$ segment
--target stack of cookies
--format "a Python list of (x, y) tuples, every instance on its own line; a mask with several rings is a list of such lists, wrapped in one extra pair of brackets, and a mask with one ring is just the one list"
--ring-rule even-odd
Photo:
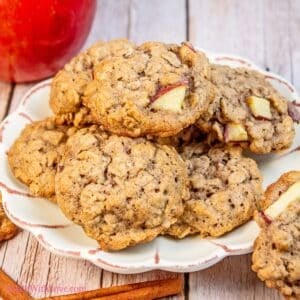
[(249, 220), (261, 205), (262, 187), (262, 177), (255, 161), (243, 155), (243, 149), (262, 154), (285, 149), (291, 145), (294, 135), (294, 125), (289, 113), (287, 100), (274, 89), (262, 74), (251, 70), (210, 64), (204, 53), (197, 51), (188, 43), (178, 45), (153, 42), (136, 45), (126, 40), (116, 40), (108, 42), (99, 42), (73, 59), (53, 78), (50, 100), (50, 104), (54, 114), (48, 119), (32, 123), (25, 128), (8, 153), (9, 164), (15, 177), (28, 186), (32, 194), (50, 199), (56, 203), (68, 218), (83, 228), (87, 235), (97, 240), (103, 250), (118, 250), (141, 243), (148, 242), (161, 235), (183, 238), (193, 233), (203, 237), (223, 235)]

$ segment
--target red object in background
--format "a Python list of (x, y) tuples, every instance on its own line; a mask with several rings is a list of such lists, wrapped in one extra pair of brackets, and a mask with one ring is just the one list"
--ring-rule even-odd
[(0, 0), (0, 80), (12, 82), (25, 82), (37, 80), (47, 77), (53, 74), (58, 70), (79, 51), (87, 37), (90, 30), (96, 9), (96, 0)]

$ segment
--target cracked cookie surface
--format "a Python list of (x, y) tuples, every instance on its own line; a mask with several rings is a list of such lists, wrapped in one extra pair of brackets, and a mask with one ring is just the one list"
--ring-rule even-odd
[(195, 51), (188, 43), (180, 46), (155, 42), (148, 42), (139, 46), (129, 55), (125, 57), (113, 57), (103, 60), (94, 70), (94, 80), (89, 83), (85, 91), (84, 105), (90, 109), (94, 121), (103, 125), (105, 129), (116, 134), (134, 137), (142, 136), (148, 134), (162, 137), (174, 135), (195, 122), (206, 109), (213, 96), (213, 87), (209, 80), (210, 72), (210, 66), (204, 53)]
[(134, 139), (112, 135), (100, 130), (95, 126), (88, 128), (82, 129), (68, 139), (65, 149), (64, 157), (59, 167), (56, 177), (56, 191), (59, 206), (67, 217), (81, 226), (90, 237), (98, 241), (103, 250), (119, 250), (140, 243), (150, 241), (175, 222), (182, 213), (183, 209), (182, 199), (187, 195), (187, 176), (183, 161), (172, 147), (152, 143), (142, 138)]
[(8, 151), (8, 160), (11, 171), (16, 178), (29, 187), (30, 192), (35, 196), (45, 197), (55, 202), (55, 196), (54, 179), (57, 165), (61, 155), (63, 146), (71, 129), (67, 126), (56, 126), (51, 118), (41, 121), (39, 121), (28, 124)]
[(286, 99), (276, 91), (266, 79), (264, 75), (256, 71), (243, 68), (231, 68), (227, 66), (217, 65), (212, 65), (211, 72), (211, 80), (215, 88), (216, 95), (206, 112), (200, 118), (196, 124), (200, 129), (209, 134), (211, 139), (217, 139), (222, 142), (229, 143), (237, 143), (255, 153), (268, 153), (272, 151), (278, 151), (287, 148), (291, 145), (294, 135), (294, 130), (293, 121), (288, 112), (288, 103)]
[(254, 160), (242, 156), (242, 149), (239, 147), (217, 147), (210, 148), (205, 144), (193, 144), (183, 148), (181, 155), (185, 162), (188, 174), (190, 194), (188, 199), (184, 203), (184, 212), (180, 220), (167, 231), (168, 234), (178, 238), (182, 238), (189, 234), (198, 233), (203, 237), (212, 236), (220, 236), (249, 220), (253, 215), (262, 194), (262, 179), (257, 166)]
[(92, 46), (75, 57), (59, 71), (53, 79), (51, 87), (50, 104), (51, 107), (56, 116), (56, 122), (60, 124), (67, 123), (77, 125), (81, 124), (92, 123), (92, 120), (90, 115), (88, 109), (82, 106), (82, 97), (86, 86), (93, 78), (93, 71), (96, 65), (104, 59), (112, 55), (127, 55), (133, 51), (133, 44), (127, 40), (123, 39), (106, 42), (99, 41)]
[(192, 125), (184, 129), (177, 134), (172, 136), (166, 137), (146, 136), (146, 138), (150, 141), (163, 145), (167, 145), (172, 146), (176, 149), (180, 149), (181, 147), (186, 146), (193, 143), (197, 143), (203, 141), (206, 137), (196, 126)]
[[(262, 216), (258, 221), (260, 214), (257, 215), (257, 220), (261, 228), (261, 232), (255, 242), (252, 260), (252, 268), (257, 274), (260, 279), (265, 282), (268, 287), (277, 289), (288, 299), (300, 299), (300, 199), (291, 202), (287, 208), (273, 220), (268, 220), (267, 224)], [(300, 172), (290, 172), (285, 174), (276, 182), (267, 189), (265, 195), (267, 206), (273, 203), (296, 182), (300, 182)]]
[(11, 239), (12, 238), (20, 231), (18, 227), (13, 223), (9, 220), (4, 211), (2, 203), (2, 195), (0, 192), (0, 242)]

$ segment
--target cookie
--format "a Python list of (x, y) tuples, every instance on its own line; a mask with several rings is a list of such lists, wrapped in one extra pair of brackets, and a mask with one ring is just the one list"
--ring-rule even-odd
[[(273, 219), (269, 219), (262, 215), (259, 223), (261, 226), (261, 231), (255, 242), (252, 260), (252, 269), (256, 272), (258, 276), (268, 287), (277, 289), (288, 299), (300, 299), (300, 202), (298, 194), (296, 199), (289, 204), (278, 216)], [(267, 189), (265, 196), (268, 200), (268, 204), (275, 202), (294, 184), (300, 181), (300, 172), (291, 172), (284, 175), (276, 182)]]
[(143, 136), (147, 134), (162, 137), (175, 135), (185, 128), (194, 123), (207, 108), (213, 96), (213, 89), (209, 80), (210, 72), (210, 65), (204, 53), (195, 51), (189, 44), (185, 43), (180, 46), (165, 44), (157, 42), (148, 42), (139, 46), (129, 55), (125, 56), (111, 57), (102, 61), (94, 70), (94, 79), (86, 87), (83, 104), (90, 109), (94, 122), (102, 124), (106, 130), (119, 135), (134, 137)]
[(2, 195), (0, 192), (0, 242), (11, 239), (12, 238), (20, 231), (18, 227), (13, 223), (9, 220), (4, 211), (2, 204)]
[(172, 147), (152, 143), (142, 138), (134, 139), (107, 134), (96, 126), (91, 127), (82, 129), (68, 139), (63, 158), (59, 166), (55, 182), (58, 204), (66, 216), (74, 222), (82, 226), (88, 236), (98, 241), (103, 250), (118, 250), (154, 239), (158, 235), (176, 221), (183, 211), (182, 199), (186, 197), (187, 174), (182, 159)]
[(288, 103), (286, 99), (273, 88), (271, 84), (267, 81), (264, 75), (256, 71), (243, 68), (231, 68), (227, 66), (217, 65), (212, 65), (211, 75), (211, 79), (214, 86), (216, 95), (205, 114), (200, 117), (196, 124), (200, 129), (209, 134), (210, 139), (216, 139), (225, 143), (235, 143), (256, 153), (268, 153), (272, 151), (278, 151), (290, 147), (294, 136), (294, 130), (293, 121), (288, 112)]
[(63, 69), (56, 74), (52, 81), (50, 99), (50, 105), (56, 117), (56, 122), (60, 124), (65, 123), (74, 124), (76, 125), (90, 123), (92, 122), (89, 112), (86, 108), (82, 106), (82, 97), (86, 86), (93, 78), (93, 71), (95, 66), (103, 59), (112, 55), (129, 55), (133, 50), (133, 44), (125, 39), (120, 39), (107, 42), (98, 42), (91, 47), (72, 59), (69, 63), (65, 65)]
[(8, 160), (11, 171), (16, 178), (24, 184), (28, 186), (31, 193), (35, 196), (46, 197), (53, 201), (55, 201), (54, 179), (58, 162), (60, 158), (62, 148), (67, 138), (67, 133), (70, 128), (66, 126), (55, 126), (53, 121), (50, 118), (43, 121), (34, 122), (26, 126), (9, 150), (8, 153)]
[(254, 160), (242, 156), (242, 151), (240, 147), (209, 147), (203, 143), (201, 144), (194, 144), (183, 148), (181, 155), (185, 162), (188, 174), (190, 194), (188, 199), (184, 203), (185, 206), (183, 215), (177, 223), (169, 229), (166, 233), (177, 238), (182, 238), (189, 234), (199, 233), (201, 237), (214, 236), (220, 236), (230, 231), (249, 220), (253, 215), (262, 194), (262, 179), (257, 166)]

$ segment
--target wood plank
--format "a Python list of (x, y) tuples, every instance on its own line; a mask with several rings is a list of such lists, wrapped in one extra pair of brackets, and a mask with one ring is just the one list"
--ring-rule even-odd
[(73, 293), (77, 291), (91, 290), (97, 288), (99, 289), (102, 270), (96, 267), (92, 264), (86, 261), (67, 258), (51, 254), (50, 257), (48, 276), (44, 282), (45, 286), (45, 292), (46, 296)]
[(90, 33), (85, 45), (85, 48), (89, 46), (95, 42), (99, 40), (109, 40), (119, 38), (123, 38), (127, 37), (129, 18), (129, 14), (130, 0), (113, 0), (115, 1), (107, 0), (102, 0), (97, 2), (97, 11), (91, 32)]
[[(50, 256), (50, 252), (46, 251), (39, 245), (37, 241), (31, 234), (27, 233), (28, 234), (26, 244), (24, 256), (19, 273), (17, 280), (20, 285), (32, 295), (39, 296), (43, 296), (45, 287), (45, 283), (47, 280), (49, 270)], [(24, 246), (26, 241), (23, 241)]]
[(20, 282), (19, 279), (22, 267), (23, 264), (26, 258), (27, 245), (28, 243), (30, 233), (23, 231), (17, 236), (13, 239), (5, 243), (6, 245), (6, 250), (4, 254), (4, 258), (1, 266), (6, 273), (16, 281)]
[(290, 11), (289, 1), (280, 1), (264, 0), (264, 13), (265, 57), (265, 63), (268, 68), (273, 72), (279, 74), (289, 80), (291, 80), (291, 53), (290, 28), (289, 28), (291, 20)]
[(300, 19), (300, 2), (297, 0), (290, 0), (289, 11), (289, 22), (290, 44), (290, 50), (292, 67), (292, 81), (298, 91), (299, 94), (300, 92), (300, 41), (299, 37)]
[(4, 117), (7, 111), (9, 105), (12, 89), (13, 89), (13, 85), (9, 83), (1, 82), (0, 83), (0, 119), (1, 121)]
[(166, 42), (181, 42), (186, 40), (186, 2), (183, 0), (173, 1), (175, 0), (154, 0), (150, 1), (146, 0), (133, 0), (130, 7), (130, 17), (128, 34), (129, 38), (139, 43), (143, 41), (154, 40)]
[(5, 258), (5, 255), (7, 247), (7, 242), (2, 242), (0, 245), (0, 266), (2, 266)]
[(245, 256), (236, 256), (228, 258), (214, 266), (208, 269), (192, 274), (196, 276), (190, 276), (189, 284), (190, 291), (189, 300), (202, 300), (211, 299), (234, 300), (241, 300), (239, 299), (248, 300), (256, 299), (273, 300), (280, 300), (281, 298), (278, 292), (265, 287), (263, 283), (256, 279), (256, 275), (250, 270), (251, 262), (251, 255)]
[[(292, 53), (292, 82), (296, 88), (298, 92), (298, 95), (300, 95), (300, 50)], [(299, 103), (299, 99), (297, 99), (298, 101)]]
[(197, 46), (214, 52), (234, 54), (246, 57), (263, 67), (264, 59), (264, 43), (263, 20), (263, 1), (259, 0), (250, 1), (228, 0), (216, 0), (212, 1), (200, 0), (189, 0), (189, 40)]

